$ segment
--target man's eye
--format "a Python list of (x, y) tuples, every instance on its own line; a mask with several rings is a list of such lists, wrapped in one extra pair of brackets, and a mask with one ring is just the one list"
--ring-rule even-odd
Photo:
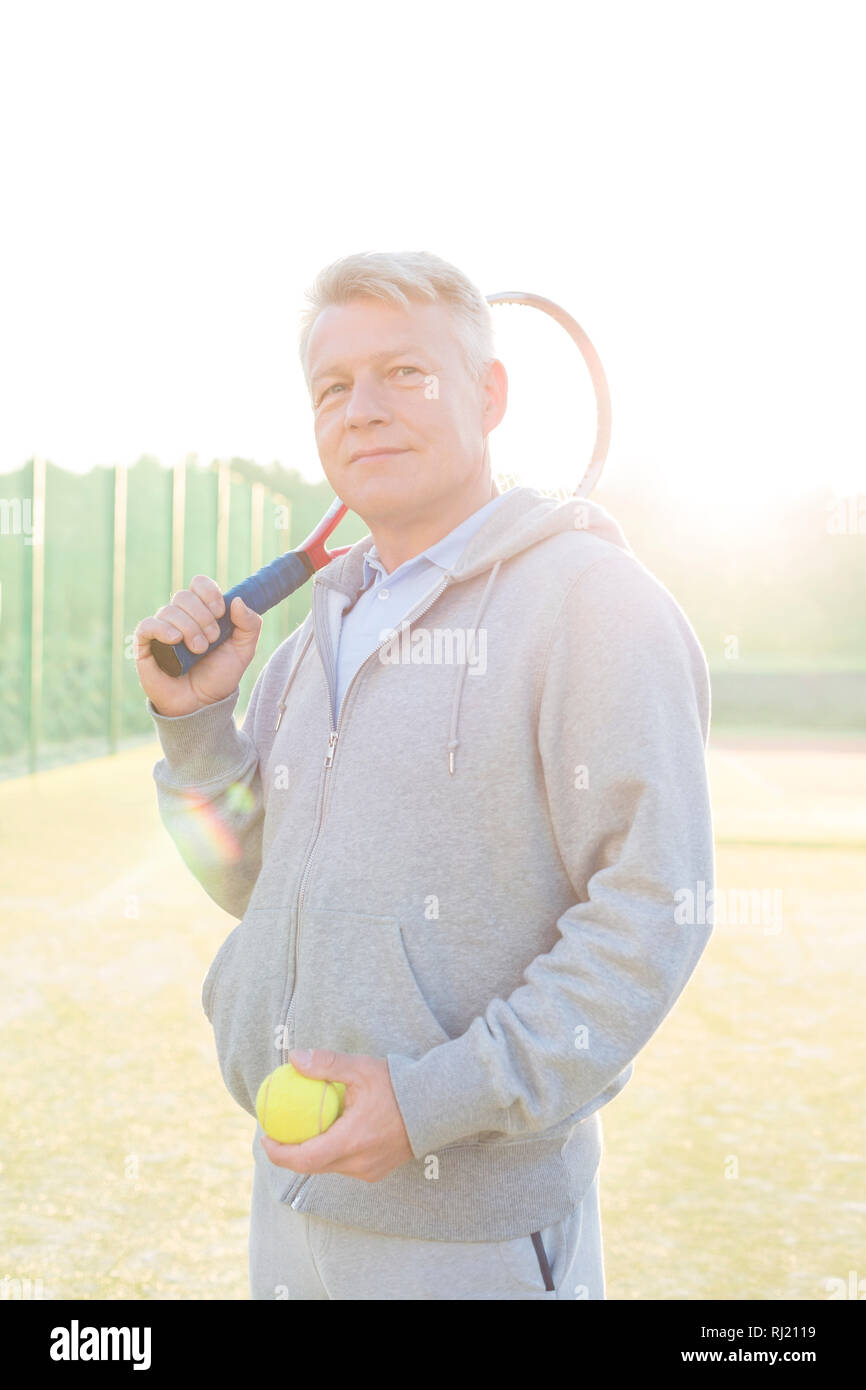
[(419, 369), (413, 366), (405, 365), (397, 368), (398, 373), (403, 371), (419, 373)]
[(332, 385), (325, 389), (320, 398), (320, 402), (326, 398), (329, 394), (332, 391), (336, 388), (341, 386), (343, 383), (333, 383)]

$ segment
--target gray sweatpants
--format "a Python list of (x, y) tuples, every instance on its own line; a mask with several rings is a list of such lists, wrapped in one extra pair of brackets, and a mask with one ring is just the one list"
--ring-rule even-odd
[(252, 1300), (445, 1300), (606, 1299), (599, 1201), (599, 1170), (578, 1208), (560, 1222), (542, 1229), (534, 1242), (530, 1234), (505, 1241), (479, 1242), (438, 1241), (400, 1237), (341, 1224), (299, 1211), (274, 1199), (260, 1160), (255, 1162), (249, 1242), (249, 1274)]

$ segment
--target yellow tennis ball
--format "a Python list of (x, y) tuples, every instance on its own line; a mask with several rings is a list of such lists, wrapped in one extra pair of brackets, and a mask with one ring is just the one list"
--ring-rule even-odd
[(290, 1062), (276, 1068), (261, 1082), (256, 1099), (256, 1112), (263, 1130), (277, 1142), (297, 1144), (324, 1132), (343, 1112), (345, 1089), (345, 1083), (307, 1077), (297, 1071)]

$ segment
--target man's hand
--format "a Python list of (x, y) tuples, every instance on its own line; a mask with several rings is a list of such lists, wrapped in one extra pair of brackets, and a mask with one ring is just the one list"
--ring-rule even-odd
[(262, 616), (248, 609), (239, 595), (233, 599), (229, 615), (234, 626), (230, 638), (205, 656), (184, 675), (172, 677), (161, 669), (151, 651), (151, 642), (155, 639), (172, 646), (184, 640), (189, 649), (202, 653), (220, 635), (217, 620), (225, 614), (225, 601), (216, 580), (197, 574), (188, 589), (175, 593), (170, 603), (139, 622), (133, 635), (134, 654), (141, 686), (157, 713), (169, 717), (182, 716), (224, 699), (235, 690), (254, 656), (263, 621)]
[(284, 1144), (263, 1135), (261, 1143), (272, 1163), (299, 1173), (339, 1173), (376, 1183), (414, 1156), (394, 1093), (386, 1060), (366, 1055), (337, 1053), (331, 1050), (315, 1050), (311, 1053), (293, 1052), (289, 1056), (295, 1068), (305, 1076), (344, 1082), (346, 1086), (343, 1114), (323, 1133), (300, 1144)]

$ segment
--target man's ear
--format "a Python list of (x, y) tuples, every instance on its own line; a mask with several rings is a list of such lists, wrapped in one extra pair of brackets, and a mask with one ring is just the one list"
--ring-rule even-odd
[(489, 365), (482, 382), (483, 394), (483, 419), (485, 436), (499, 424), (505, 413), (507, 407), (508, 387), (507, 373), (504, 364), (498, 359), (494, 359)]

